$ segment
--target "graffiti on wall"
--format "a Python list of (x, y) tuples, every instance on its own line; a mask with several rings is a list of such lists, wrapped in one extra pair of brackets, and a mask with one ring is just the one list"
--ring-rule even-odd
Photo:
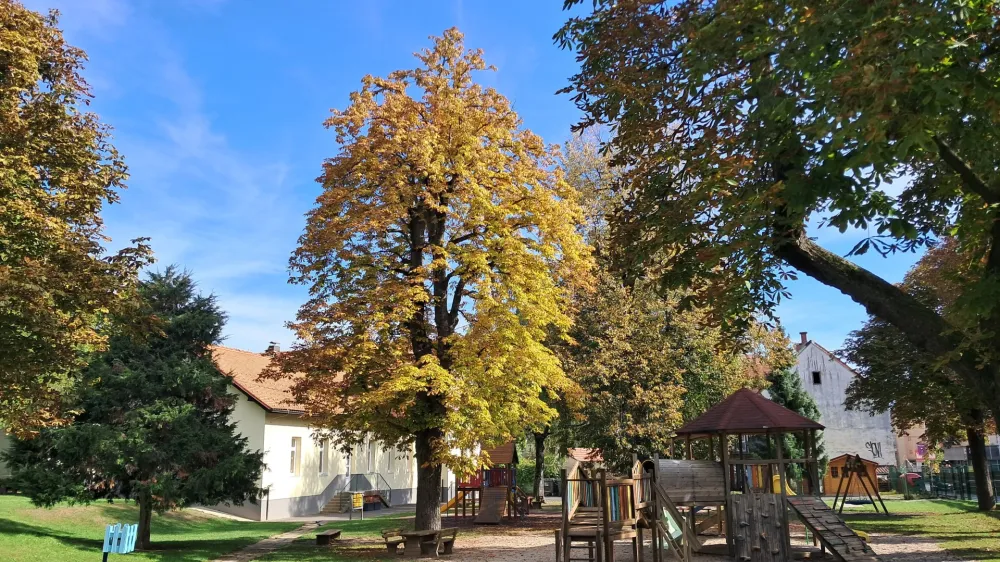
[(870, 452), (873, 458), (882, 458), (881, 443), (870, 441), (865, 444), (866, 449)]

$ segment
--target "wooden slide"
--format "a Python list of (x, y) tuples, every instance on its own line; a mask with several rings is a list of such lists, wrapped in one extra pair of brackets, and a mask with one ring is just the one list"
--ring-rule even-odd
[(800, 517), (804, 524), (809, 527), (824, 546), (832, 553), (835, 558), (844, 562), (864, 561), (869, 562), (879, 562), (879, 559), (861, 538), (828, 506), (820, 498), (808, 496), (787, 497), (787, 502)]
[(506, 487), (498, 487), (496, 488), (486, 488), (482, 494), (480, 510), (473, 523), (480, 524), (499, 524), (502, 520), (508, 499)]

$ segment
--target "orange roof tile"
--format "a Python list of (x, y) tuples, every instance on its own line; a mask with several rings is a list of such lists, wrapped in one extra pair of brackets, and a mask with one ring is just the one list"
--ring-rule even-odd
[(303, 405), (296, 402), (291, 389), (299, 377), (295, 376), (274, 380), (259, 381), (258, 377), (270, 363), (270, 358), (264, 354), (247, 351), (221, 346), (211, 346), (213, 357), (220, 371), (232, 378), (233, 384), (250, 398), (269, 411), (284, 411), (302, 413), (306, 410)]
[(602, 453), (600, 449), (592, 448), (568, 448), (567, 451), (569, 457), (581, 462), (595, 462), (599, 463), (603, 461)]

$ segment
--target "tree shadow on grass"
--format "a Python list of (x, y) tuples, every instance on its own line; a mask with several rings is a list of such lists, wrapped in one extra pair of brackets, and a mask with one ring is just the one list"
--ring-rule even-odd
[(19, 535), (24, 535), (33, 536), (41, 538), (53, 538), (70, 546), (83, 550), (95, 550), (100, 551), (103, 544), (103, 536), (96, 540), (93, 540), (59, 534), (59, 531), (47, 527), (34, 525), (5, 518), (0, 518), (0, 535), (6, 536)]
[[(155, 517), (152, 524), (152, 550), (135, 553), (133, 559), (153, 560), (159, 562), (192, 562), (210, 560), (241, 549), (266, 537), (294, 528), (297, 524), (245, 522), (196, 516), (188, 517), (180, 513), (175, 516)], [(90, 559), (100, 554), (103, 545), (104, 525), (98, 522), (110, 520), (134, 524), (137, 513), (133, 508), (119, 504), (92, 505), (97, 514), (88, 525), (71, 529), (54, 527), (7, 518), (0, 517), (0, 535), (8, 537), (19, 535), (32, 537), (54, 539), (77, 554), (73, 559)], [(62, 559), (69, 554), (52, 552), (51, 559)], [(93, 539), (82, 536), (93, 533)]]

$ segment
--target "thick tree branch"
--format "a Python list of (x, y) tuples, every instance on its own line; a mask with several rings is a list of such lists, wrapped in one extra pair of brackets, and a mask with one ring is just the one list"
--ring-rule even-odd
[(972, 169), (948, 144), (936, 135), (932, 137), (938, 148), (939, 154), (944, 162), (959, 175), (967, 189), (980, 196), (984, 201), (990, 204), (1000, 203), (1000, 191), (990, 186), (977, 174)]
[(955, 358), (954, 351), (961, 348), (960, 339), (949, 323), (936, 312), (899, 288), (865, 269), (821, 247), (803, 234), (796, 239), (790, 239), (776, 248), (776, 255), (794, 268), (827, 285), (839, 290), (866, 308), (869, 313), (895, 326), (913, 345), (935, 357), (950, 356), (949, 366), (971, 387), (993, 397), (992, 377), (986, 375), (969, 353)]
[(458, 324), (458, 317), (463, 296), (465, 292), (466, 281), (464, 278), (460, 278), (456, 285), (454, 294), (453, 294), (451, 306), (449, 312), (449, 320), (452, 332), (456, 329)]
[(473, 229), (473, 231), (453, 238), (449, 241), (449, 244), (456, 244), (456, 245), (471, 239), (477, 236), (482, 236), (485, 232), (485, 227), (482, 232), (477, 229)]

